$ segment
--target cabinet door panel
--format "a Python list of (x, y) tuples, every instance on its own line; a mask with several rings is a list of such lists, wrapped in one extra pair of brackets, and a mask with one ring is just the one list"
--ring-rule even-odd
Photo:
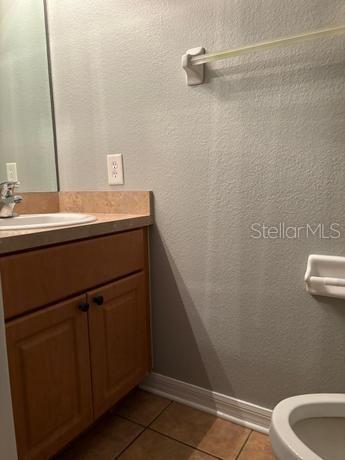
[[(144, 375), (148, 372), (150, 364), (149, 316), (146, 287), (146, 280), (144, 272), (140, 273), (110, 284), (104, 287), (88, 293), (88, 301), (91, 306), (89, 314), (91, 360), (93, 387), (95, 417), (99, 416), (113, 405), (123, 396), (142, 380)], [(97, 305), (93, 299), (102, 297), (101, 305)]]
[(92, 405), (88, 328), (88, 315), (78, 309), (79, 302), (85, 301), (85, 296), (79, 297), (16, 320), (7, 323), (6, 328), (9, 365), (17, 443), (20, 459), (47, 459), (61, 448), (90, 424), (93, 418)]

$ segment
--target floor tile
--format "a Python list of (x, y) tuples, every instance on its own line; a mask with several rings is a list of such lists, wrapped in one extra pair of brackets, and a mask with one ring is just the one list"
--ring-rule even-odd
[(119, 417), (114, 415), (106, 417), (97, 424), (88, 432), (76, 441), (66, 450), (57, 457), (57, 460), (112, 460), (117, 456), (143, 431), (142, 427)]
[(140, 390), (136, 390), (128, 395), (115, 409), (115, 413), (125, 417), (134, 422), (147, 426), (169, 405), (171, 401), (165, 398)]
[(271, 447), (270, 441), (268, 436), (261, 433), (256, 432), (252, 432), (239, 457), (239, 460), (275, 460), (276, 458), (273, 453)]
[(197, 451), (192, 448), (152, 431), (148, 428), (119, 458), (119, 460), (214, 460), (214, 458), (204, 453)]
[(175, 439), (186, 443), (210, 454), (225, 460), (230, 460), (235, 459), (250, 434), (250, 430), (246, 428), (189, 407), (176, 403), (172, 403), (151, 426), (154, 430), (167, 435)]

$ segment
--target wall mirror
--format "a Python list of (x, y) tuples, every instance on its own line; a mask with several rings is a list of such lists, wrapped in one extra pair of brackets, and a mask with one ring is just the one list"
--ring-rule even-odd
[(46, 9), (44, 0), (0, 0), (0, 182), (12, 177), (16, 167), (18, 180), (20, 184), (19, 191), (23, 192), (44, 191), (56, 191), (58, 187), (58, 181), (56, 155), (56, 147), (53, 118), (53, 102), (51, 94), (50, 62), (47, 42)]

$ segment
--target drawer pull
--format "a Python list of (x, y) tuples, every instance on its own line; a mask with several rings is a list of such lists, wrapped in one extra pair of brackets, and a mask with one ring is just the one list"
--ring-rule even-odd
[(82, 312), (87, 312), (89, 309), (89, 304), (85, 302), (81, 302), (78, 307)]
[(104, 299), (102, 295), (98, 295), (100, 296), (96, 296), (93, 298), (93, 302), (100, 306), (103, 305), (104, 301)]

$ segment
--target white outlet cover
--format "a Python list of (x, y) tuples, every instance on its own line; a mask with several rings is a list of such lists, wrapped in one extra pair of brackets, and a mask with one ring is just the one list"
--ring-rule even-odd
[(16, 181), (18, 180), (17, 173), (17, 167), (16, 163), (6, 163), (7, 180), (10, 181)]
[(107, 157), (108, 182), (109, 185), (120, 185), (124, 184), (123, 163), (123, 159), (122, 154), (108, 154)]

